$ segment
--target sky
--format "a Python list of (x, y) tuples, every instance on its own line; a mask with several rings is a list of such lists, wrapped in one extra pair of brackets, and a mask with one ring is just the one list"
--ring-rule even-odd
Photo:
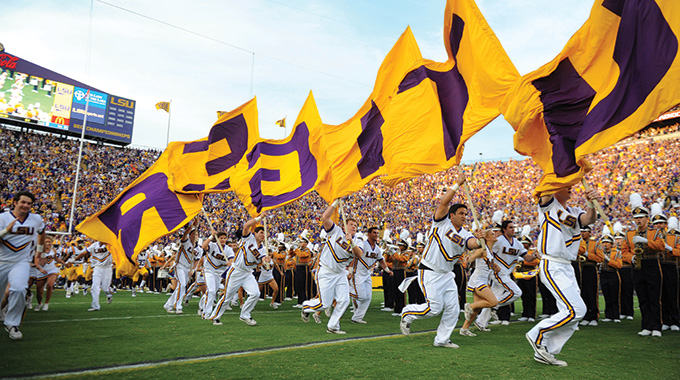
[[(172, 101), (169, 141), (189, 141), (205, 137), (216, 119), (216, 111), (229, 111), (257, 96), (260, 135), (265, 138), (283, 139), (286, 132), (274, 123), (287, 116), (288, 132), (311, 89), (314, 95), (323, 123), (340, 124), (353, 116), (370, 95), (380, 63), (407, 26), (411, 27), (424, 58), (442, 62), (447, 58), (443, 40), (444, 0), (301, 0), (195, 1), (175, 0), (16, 0), (0, 0), (0, 40), (7, 52), (109, 93), (137, 101), (132, 144), (142, 147), (165, 148), (169, 114), (154, 108), (157, 101)], [(587, 20), (593, 0), (477, 0), (477, 5), (520, 73), (525, 75), (552, 60), (562, 49), (571, 36)], [(501, 115), (467, 142), (462, 161), (519, 158), (512, 145), (513, 130)]]

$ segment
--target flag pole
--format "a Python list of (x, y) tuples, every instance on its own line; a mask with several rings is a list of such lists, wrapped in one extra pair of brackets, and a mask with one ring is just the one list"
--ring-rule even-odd
[[(615, 234), (613, 228), (613, 227), (609, 218), (604, 212), (598, 200), (593, 200), (593, 203), (597, 212), (601, 217), (604, 221), (609, 230), (613, 237)], [(593, 189), (590, 186), (586, 181), (584, 176), (581, 181), (586, 191), (589, 191)]]
[(172, 101), (172, 99), (170, 99), (168, 107), (168, 122), (167, 129), (166, 148), (169, 144), (170, 126), (171, 119), (172, 105), (171, 107)]
[(87, 117), (89, 110), (89, 102), (90, 90), (88, 89), (85, 96), (86, 100), (85, 111), (81, 133), (78, 156), (77, 160), (76, 171), (74, 186), (72, 197), (71, 207), (70, 214), (69, 227), (68, 231), (69, 235), (72, 233), (74, 217), (76, 198), (77, 200), (77, 191), (79, 183), (80, 168), (82, 160), (82, 154), (84, 142), (85, 133), (87, 122)]

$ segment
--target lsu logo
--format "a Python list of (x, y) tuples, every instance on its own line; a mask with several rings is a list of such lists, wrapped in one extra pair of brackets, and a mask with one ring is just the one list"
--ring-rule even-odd
[(574, 228), (576, 226), (577, 222), (577, 218), (560, 210), (558, 210), (558, 219), (561, 223), (570, 228)]
[(13, 234), (18, 235), (33, 235), (35, 230), (34, 227), (16, 227), (13, 233)]
[(131, 109), (134, 109), (135, 103), (134, 101), (125, 99), (119, 97), (111, 96), (111, 102), (110, 104), (119, 106)]
[(446, 234), (445, 236), (455, 244), (462, 247), (464, 243), (464, 239), (459, 235), (455, 234), (453, 230), (449, 230)]

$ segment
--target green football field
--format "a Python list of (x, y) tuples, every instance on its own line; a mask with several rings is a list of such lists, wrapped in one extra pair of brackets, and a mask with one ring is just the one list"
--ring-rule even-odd
[(214, 326), (196, 315), (197, 298), (193, 299), (183, 315), (167, 314), (162, 306), (168, 296), (143, 293), (132, 299), (129, 291), (119, 291), (109, 306), (101, 296), (102, 308), (100, 312), (87, 312), (92, 297), (81, 294), (66, 300), (63, 291), (57, 290), (47, 312), (28, 311), (22, 327), (24, 340), (13, 342), (4, 333), (0, 340), (0, 377), (63, 377), (129, 379), (150, 378), (209, 378), (224, 379), (258, 378), (335, 379), (340, 378), (373, 379), (467, 378), (472, 379), (680, 379), (680, 332), (665, 331), (662, 338), (639, 337), (640, 323), (638, 310), (634, 321), (624, 320), (621, 324), (603, 323), (596, 327), (580, 327), (558, 357), (568, 362), (569, 367), (550, 367), (533, 361), (533, 352), (524, 336), (534, 323), (513, 321), (510, 326), (491, 326), (492, 332), (478, 333), (477, 337), (461, 337), (455, 329), (451, 340), (460, 345), (459, 349), (433, 347), (432, 342), (439, 318), (414, 321), (410, 337), (399, 334), (398, 318), (379, 310), (383, 292), (374, 291), (372, 305), (365, 319), (369, 324), (361, 325), (349, 323), (350, 314), (348, 310), (342, 320), (342, 328), (348, 335), (333, 335), (325, 332), (326, 316), (322, 314), (323, 324), (301, 322), (299, 309), (292, 308), (294, 301), (287, 301), (276, 311), (268, 306), (269, 300), (258, 303), (253, 315), (259, 325), (251, 327), (238, 320), (238, 307), (224, 315), (223, 326)]

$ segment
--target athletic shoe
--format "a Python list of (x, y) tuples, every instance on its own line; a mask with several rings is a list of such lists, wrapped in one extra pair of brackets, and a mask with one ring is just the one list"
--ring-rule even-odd
[(107, 294), (107, 303), (110, 304), (112, 303), (113, 295), (111, 294)]
[(98, 311), (101, 309), (95, 308), (90, 308), (86, 310), (89, 312)]
[(663, 324), (662, 327), (662, 331), (666, 331), (669, 330), (670, 326)]
[(502, 321), (498, 320), (493, 320), (489, 322), (489, 325), (501, 325)]
[(76, 288), (72, 293), (73, 295), (77, 295), (79, 294), (79, 290)]
[(621, 323), (621, 320), (619, 319), (614, 319), (613, 322), (616, 323)]
[(541, 314), (540, 316), (539, 314), (539, 319), (542, 319), (547, 318), (550, 316), (547, 314)]
[(179, 315), (183, 314), (183, 310), (181, 309), (176, 309), (175, 312), (175, 314), (181, 314)]
[(510, 323), (511, 322), (507, 320), (503, 320), (501, 323), (502, 326), (508, 326)]
[(87, 295), (88, 291), (88, 288), (84, 288), (83, 291), (83, 295)]
[(306, 323), (309, 322), (309, 316), (303, 309), (301, 312), (301, 317), (302, 321)]
[(477, 322), (474, 322), (474, 324), (477, 328), (480, 331), (485, 332), (489, 332), (492, 330), (485, 326), (483, 326)]
[(290, 297), (285, 297), (284, 301), (285, 300), (288, 301), (293, 299)]
[(529, 319), (528, 317), (528, 322), (535, 322), (535, 319), (530, 317)]
[(680, 326), (676, 325), (671, 325), (670, 328), (671, 331), (680, 331)]
[(476, 334), (472, 332), (468, 329), (461, 328), (459, 333), (461, 334), (459, 335), (472, 337), (476, 336)]
[(218, 319), (214, 319), (213, 321), (212, 319), (212, 324), (216, 326), (220, 326), (224, 324)]
[(136, 289), (132, 289), (131, 295), (132, 297), (136, 297)]
[(653, 330), (651, 336), (654, 337), (661, 337), (662, 335), (661, 331), (657, 330)]
[(492, 309), (491, 309), (490, 313), (492, 320), (497, 321), (499, 320), (499, 318), (496, 310)]
[(392, 312), (391, 316), (401, 316), (401, 313), (395, 313), (397, 312), (393, 313)]
[(33, 310), (36, 312), (40, 311), (42, 307), (42, 304), (38, 304)]
[(432, 344), (436, 347), (454, 348), (455, 349), (459, 348), (460, 347), (456, 344), (450, 341), (447, 342), (442, 344), (436, 343)]
[(203, 310), (199, 308), (197, 311), (197, 315), (202, 316), (203, 312)]
[(33, 309), (32, 302), (33, 298), (33, 294), (31, 292), (31, 294), (27, 296), (25, 306), (25, 308), (29, 310), (32, 309)]
[(332, 309), (329, 307), (324, 310), (325, 314), (328, 318), (330, 318), (332, 314)]
[(49, 307), (49, 304), (45, 303), (47, 304), (43, 304), (42, 310), (44, 311), (48, 311)]
[(239, 319), (245, 323), (250, 326), (253, 326), (257, 325), (257, 322), (251, 318), (244, 318), (240, 317)]
[(557, 366), (567, 366), (567, 362), (560, 360), (557, 359), (553, 357), (553, 361), (549, 361), (536, 354), (534, 356), (535, 361), (545, 364)]
[(606, 318), (601, 321), (603, 322), (612, 322), (612, 319), (608, 318)]
[(320, 324), (322, 323), (321, 319), (319, 315), (315, 313), (312, 313), (312, 316), (315, 322), (315, 323)]
[(71, 292), (72, 291), (68, 290), (66, 292), (66, 298), (71, 298)]
[(528, 321), (528, 318), (526, 317), (520, 317), (518, 320), (518, 321), (523, 322)]
[(277, 304), (271, 303), (270, 302), (270, 307), (272, 307), (274, 309), (278, 309), (279, 306)]
[(652, 333), (652, 331), (645, 329), (641, 330), (643, 331), (638, 332), (638, 335), (643, 336), (650, 336)]
[(403, 335), (409, 335), (410, 333), (410, 328), (411, 324), (410, 322), (406, 322), (403, 316), (402, 315), (400, 322), (400, 329)]
[(351, 319), (351, 322), (357, 324), (366, 324), (367, 322), (363, 320), (357, 320)]
[(388, 312), (393, 310), (392, 308), (383, 307), (383, 308), (379, 310), (381, 311)]
[(589, 326), (594, 326), (592, 327), (598, 326), (598, 324), (597, 320), (593, 320), (588, 323)]
[(141, 287), (138, 291), (140, 292), (138, 293), (144, 293), (144, 289), (142, 288)]
[(578, 324), (581, 326), (587, 326), (589, 323), (589, 321), (583, 320)]
[(293, 305), (293, 308), (303, 308), (303, 305), (301, 304), (297, 304)]
[(174, 309), (172, 307), (168, 307), (164, 306), (163, 307), (167, 312), (172, 314), (174, 313)]
[(534, 359), (539, 362), (546, 364), (557, 366), (566, 366), (567, 364), (566, 362), (556, 359), (552, 354), (548, 352), (546, 346), (539, 346), (535, 343), (533, 339), (530, 338), (528, 333), (524, 335), (528, 341), (535, 352)]
[(624, 319), (627, 317), (625, 315), (621, 315), (620, 314), (619, 319)]
[(626, 319), (629, 320), (633, 320), (634, 319), (633, 316), (626, 316)]
[(23, 336), (23, 335), (19, 330), (17, 326), (13, 326), (11, 327), (5, 326), (5, 329), (8, 333), (10, 339), (13, 340), (21, 340)]
[(346, 332), (338, 329), (327, 328), (326, 332), (328, 333), (342, 335), (346, 334)]
[(469, 303), (465, 303), (464, 308), (464, 312), (465, 320), (470, 322), (473, 311)]

